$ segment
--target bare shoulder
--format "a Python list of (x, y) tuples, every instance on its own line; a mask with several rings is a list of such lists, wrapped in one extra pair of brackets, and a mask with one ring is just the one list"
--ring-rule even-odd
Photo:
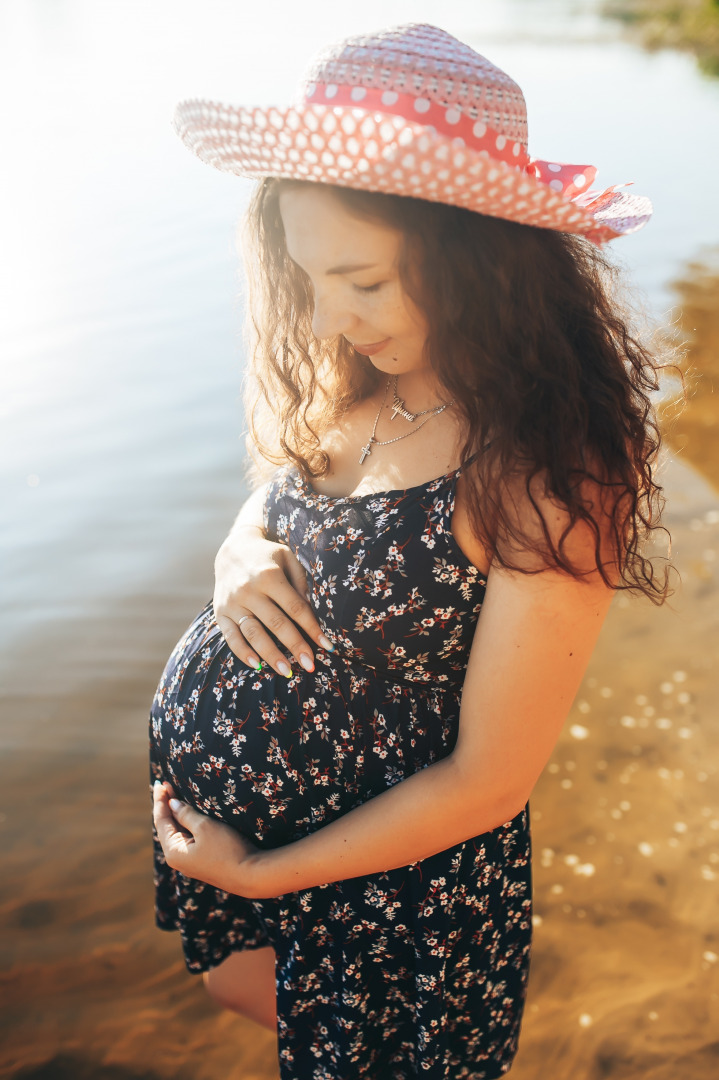
[[(513, 468), (499, 470), (495, 464), (493, 475), (484, 475), (480, 485), (470, 471), (459, 478), (452, 531), (461, 548), (475, 564), (485, 571), (505, 565), (534, 574), (549, 569), (571, 571), (588, 582), (595, 577), (601, 582), (600, 565), (609, 581), (618, 580), (623, 516), (617, 506), (617, 490), (611, 484), (585, 475), (576, 482), (572, 492), (572, 507), (552, 490), (546, 471), (534, 469), (518, 462)], [(475, 525), (478, 516), (486, 536), (478, 537)], [(591, 468), (592, 475), (602, 477), (599, 469)]]

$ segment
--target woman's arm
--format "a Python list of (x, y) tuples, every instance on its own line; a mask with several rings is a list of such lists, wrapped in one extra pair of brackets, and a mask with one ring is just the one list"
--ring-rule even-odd
[[(313, 670), (313, 651), (300, 630), (322, 647), (331, 649), (333, 645), (325, 638), (308, 601), (305, 574), (299, 562), (286, 546), (266, 540), (264, 529), (264, 504), (267, 488), (263, 486), (252, 493), (243, 505), (227, 538), (218, 551), (215, 562), (215, 587), (213, 603), (217, 623), (230, 648), (245, 663), (257, 668), (261, 659), (267, 661), (280, 675), (291, 676), (291, 668), (285, 657), (265, 628), (269, 629), (303, 667)], [(237, 624), (247, 614), (255, 617), (243, 622), (241, 630)]]
[[(458, 740), (454, 751), (446, 758), (418, 772), (330, 824), (296, 842), (271, 851), (256, 851), (229, 829), (181, 804), (174, 818), (193, 835), (193, 843), (170, 853), (170, 864), (190, 876), (197, 876), (229, 891), (256, 898), (300, 890), (331, 881), (379, 872), (418, 861), (510, 820), (522, 809), (554, 746), (586, 668), (613, 594), (594, 569), (581, 581), (550, 569), (531, 576), (494, 567), (489, 576), (486, 596), (472, 646), (463, 689)], [(594, 537), (587, 528), (577, 528), (570, 553), (576, 565), (593, 566)], [(173, 846), (169, 807), (160, 800), (163, 845)]]

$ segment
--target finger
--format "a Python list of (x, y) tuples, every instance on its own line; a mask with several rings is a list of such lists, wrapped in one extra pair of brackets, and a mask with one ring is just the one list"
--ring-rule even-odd
[[(284, 646), (294, 659), (307, 671), (314, 671), (314, 658), (312, 646), (305, 639), (292, 619), (279, 607), (264, 595), (254, 606), (253, 617), (242, 622), (241, 631), (252, 648), (258, 655), (264, 658), (275, 671), (288, 678), (292, 676), (292, 667), (280, 646)], [(295, 600), (301, 602), (294, 590), (290, 590)]]
[(307, 580), (307, 576), (301, 564), (298, 559), (289, 553), (286, 557), (285, 562), (285, 574), (290, 584), (300, 596), (309, 601), (309, 590)]
[[(258, 595), (256, 602), (250, 605), (253, 612), (262, 622), (289, 650), (297, 660), (302, 663), (300, 653), (307, 648), (307, 643), (299, 633), (300, 628), (323, 649), (333, 651), (334, 645), (324, 634), (311, 605), (287, 578), (278, 579), (275, 574), (272, 578), (270, 570), (264, 582), (264, 592)], [(289, 555), (288, 569), (294, 565), (299, 568), (301, 576), (297, 583), (303, 588), (304, 574), (298, 561)], [(254, 639), (247, 638), (255, 645)], [(249, 624), (243, 624), (243, 628)]]
[(166, 857), (177, 848), (178, 839), (187, 839), (178, 829), (170, 804), (169, 795), (162, 784), (156, 782), (153, 789), (153, 818), (158, 837)]
[(216, 621), (224, 639), (235, 656), (245, 664), (259, 672), (263, 665), (262, 660), (248, 644), (242, 632), (235, 621), (228, 616), (216, 615)]
[(168, 806), (176, 822), (184, 829), (194, 837), (205, 819), (205, 816), (187, 804), (175, 798), (168, 799)]
[(322, 648), (332, 652), (334, 647), (332, 642), (325, 636), (310, 603), (306, 575), (299, 561), (289, 551), (285, 557), (286, 582), (278, 584), (277, 591), (272, 594), (273, 599), (308, 636)]

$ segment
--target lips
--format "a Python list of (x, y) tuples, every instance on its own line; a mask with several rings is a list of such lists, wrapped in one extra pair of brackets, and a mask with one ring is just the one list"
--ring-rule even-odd
[(371, 356), (378, 352), (382, 349), (389, 343), (390, 339), (388, 338), (379, 342), (365, 345), (361, 344), (353, 343), (353, 348), (359, 353), (367, 356)]

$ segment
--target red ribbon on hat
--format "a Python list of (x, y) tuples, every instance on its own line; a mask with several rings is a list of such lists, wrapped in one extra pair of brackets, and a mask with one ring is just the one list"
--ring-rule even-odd
[[(453, 106), (444, 106), (431, 99), (386, 89), (338, 84), (317, 83), (309, 86), (305, 98), (306, 104), (318, 104), (331, 107), (355, 108), (363, 111), (378, 112), (415, 122), (451, 138), (457, 147), (466, 146), (485, 156), (525, 172), (566, 198), (579, 201), (579, 197), (586, 194), (597, 173), (595, 166), (551, 162), (529, 157), (523, 143), (509, 138), (479, 119), (475, 119)], [(589, 209), (591, 204), (585, 202), (584, 207)]]

